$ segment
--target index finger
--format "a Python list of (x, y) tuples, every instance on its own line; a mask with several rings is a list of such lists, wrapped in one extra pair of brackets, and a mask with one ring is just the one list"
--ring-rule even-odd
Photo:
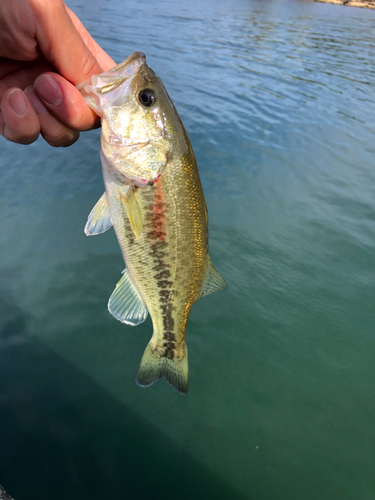
[(106, 71), (116, 65), (115, 61), (112, 59), (92, 37), (85, 27), (73, 11), (69, 7), (65, 5), (65, 7), (72, 21), (83, 40), (87, 47), (89, 48), (103, 70)]
[(62, 76), (73, 84), (77, 84), (87, 79), (94, 74), (98, 74), (103, 71), (99, 63), (82, 38), (66, 9), (63, 0), (48, 1), (42, 0), (34, 0), (36, 31), (36, 36), (40, 49), (44, 56), (57, 70)]

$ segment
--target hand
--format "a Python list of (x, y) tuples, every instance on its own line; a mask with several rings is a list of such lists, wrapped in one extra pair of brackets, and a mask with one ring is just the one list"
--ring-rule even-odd
[(78, 139), (80, 131), (88, 130), (100, 125), (99, 118), (87, 105), (75, 85), (114, 66), (116, 64), (93, 39), (73, 12), (60, 0), (0, 0), (0, 133), (8, 140), (22, 144), (31, 144), (41, 134), (51, 146), (69, 146)]

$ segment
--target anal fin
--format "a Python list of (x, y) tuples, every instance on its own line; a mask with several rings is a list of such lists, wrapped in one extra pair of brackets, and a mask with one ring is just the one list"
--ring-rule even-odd
[(205, 278), (203, 282), (201, 290), (198, 298), (200, 298), (210, 294), (221, 290), (227, 288), (228, 284), (226, 282), (218, 272), (212, 263), (210, 258), (208, 255), (208, 264)]
[(138, 292), (132, 282), (127, 270), (125, 270), (124, 274), (116, 286), (108, 302), (108, 310), (115, 318), (122, 322), (132, 326), (135, 326), (145, 321), (148, 311)]

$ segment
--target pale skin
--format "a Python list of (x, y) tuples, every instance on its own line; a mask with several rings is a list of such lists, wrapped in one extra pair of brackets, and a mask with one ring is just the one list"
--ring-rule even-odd
[(82, 96), (75, 86), (93, 75), (107, 70), (116, 64), (95, 41), (84, 27), (76, 15), (60, 0), (0, 0), (0, 134), (10, 141), (22, 144), (31, 144), (41, 135), (52, 147), (69, 146), (77, 140), (80, 132), (100, 126), (99, 118), (86, 104)]

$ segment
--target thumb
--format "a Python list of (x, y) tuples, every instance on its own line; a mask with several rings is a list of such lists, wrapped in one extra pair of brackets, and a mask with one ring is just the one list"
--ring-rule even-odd
[(86, 45), (73, 23), (62, 0), (34, 0), (35, 11), (36, 35), (38, 44), (43, 55), (56, 69), (64, 78), (75, 85), (87, 79), (92, 75), (101, 73), (103, 71), (96, 59)]

